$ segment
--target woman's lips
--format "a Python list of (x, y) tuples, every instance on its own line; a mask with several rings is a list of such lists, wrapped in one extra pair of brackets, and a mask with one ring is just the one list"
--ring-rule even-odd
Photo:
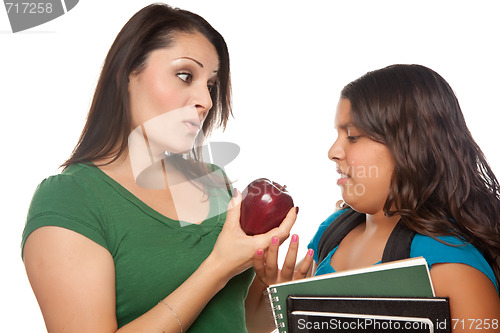
[(188, 129), (190, 133), (197, 134), (199, 131), (201, 127), (201, 123), (200, 123), (196, 121), (186, 120), (184, 123)]

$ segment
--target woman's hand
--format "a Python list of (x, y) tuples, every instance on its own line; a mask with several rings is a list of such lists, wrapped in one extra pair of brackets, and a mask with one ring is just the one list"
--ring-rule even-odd
[(277, 246), (282, 243), (288, 238), (291, 229), (297, 217), (297, 210), (295, 207), (291, 209), (279, 227), (273, 229), (266, 233), (253, 236), (249, 236), (241, 229), (240, 222), (241, 193), (235, 190), (235, 195), (229, 203), (225, 224), (208, 259), (220, 267), (222, 273), (226, 274), (228, 279), (251, 267), (253, 263), (255, 253), (260, 249), (267, 249), (272, 239)]
[(298, 235), (293, 235), (281, 270), (279, 269), (277, 264), (279, 244), (277, 237), (273, 237), (271, 243), (268, 248), (267, 252), (262, 249), (257, 250), (254, 256), (254, 269), (259, 280), (266, 286), (277, 283), (278, 283), (305, 278), (311, 267), (313, 260), (313, 250), (309, 249), (304, 259), (296, 265), (296, 263), (299, 241)]

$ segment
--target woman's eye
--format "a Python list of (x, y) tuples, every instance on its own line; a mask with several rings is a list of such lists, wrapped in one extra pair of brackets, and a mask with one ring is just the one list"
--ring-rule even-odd
[(192, 74), (188, 73), (184, 73), (184, 72), (182, 73), (178, 73), (177, 76), (183, 81), (187, 83), (191, 83), (192, 81)]
[(211, 92), (215, 85), (216, 84), (210, 83), (207, 85), (209, 91)]

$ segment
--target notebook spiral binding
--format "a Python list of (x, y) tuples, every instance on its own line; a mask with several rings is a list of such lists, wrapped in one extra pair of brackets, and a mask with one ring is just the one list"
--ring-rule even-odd
[(276, 303), (280, 300), (278, 296), (274, 296), (270, 295), (273, 294), (277, 292), (277, 288), (272, 288), (270, 289), (269, 290), (269, 295), (274, 315), (275, 321), (280, 333), (286, 333), (286, 331), (282, 330), (282, 329), (286, 327), (286, 325), (284, 321), (284, 316), (282, 312), (281, 313), (282, 307), (278, 304), (274, 304)]

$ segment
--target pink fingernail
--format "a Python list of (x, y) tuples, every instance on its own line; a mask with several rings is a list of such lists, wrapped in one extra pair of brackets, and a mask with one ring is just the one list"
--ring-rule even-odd
[(260, 256), (263, 254), (263, 250), (262, 249), (258, 249), (260, 250), (257, 250), (257, 255)]
[(309, 249), (307, 253), (308, 256), (312, 256), (314, 252), (313, 249)]
[(296, 243), (298, 239), (298, 235), (294, 234), (293, 236), (292, 234), (292, 239), (290, 240), (294, 243)]
[(238, 190), (235, 188), (233, 188), (232, 195), (233, 197), (237, 197), (238, 193)]
[(278, 237), (276, 236), (275, 235), (272, 239), (272, 244), (274, 244), (278, 243)]

